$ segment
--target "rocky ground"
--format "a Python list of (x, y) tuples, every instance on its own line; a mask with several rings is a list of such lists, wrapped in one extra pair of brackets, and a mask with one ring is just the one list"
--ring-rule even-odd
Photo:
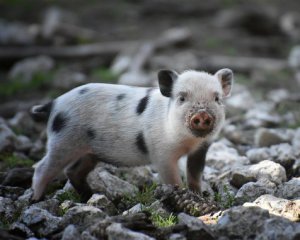
[[(296, 13), (300, 6), (292, 0), (282, 5), (277, 0), (272, 7), (261, 4), (258, 9), (255, 1), (245, 4), (233, 1), (210, 1), (204, 5), (192, 0), (184, 6), (178, 1), (143, 1), (140, 5), (133, 1), (124, 1), (116, 7), (113, 3), (90, 3), (86, 5), (78, 0), (72, 4), (62, 0), (59, 7), (53, 8), (48, 1), (44, 4), (37, 3), (34, 10), (40, 13), (39, 17), (32, 13), (25, 15), (32, 5), (23, 3), (0, 3), (1, 15), (4, 19), (0, 20), (0, 185), (0, 239), (182, 239), (300, 239), (300, 110), (299, 106), (300, 72), (300, 19)], [(236, 74), (233, 95), (226, 101), (227, 121), (219, 137), (210, 147), (204, 172), (203, 192), (201, 196), (182, 188), (160, 184), (156, 170), (149, 166), (126, 169), (100, 163), (87, 179), (94, 194), (87, 202), (83, 202), (64, 176), (52, 183), (48, 188), (45, 199), (37, 203), (30, 202), (32, 191), (30, 187), (34, 164), (41, 159), (45, 151), (46, 136), (44, 123), (34, 121), (28, 111), (31, 106), (45, 102), (76, 86), (89, 82), (109, 82), (142, 86), (155, 86), (157, 69), (170, 68), (179, 71), (192, 68), (213, 72), (222, 67), (232, 68)], [(185, 157), (178, 162), (184, 179)]]

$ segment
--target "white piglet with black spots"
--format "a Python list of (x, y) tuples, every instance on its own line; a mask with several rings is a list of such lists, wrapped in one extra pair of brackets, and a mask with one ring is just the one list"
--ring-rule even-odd
[(233, 82), (233, 72), (229, 69), (222, 69), (213, 75), (203, 72), (190, 70), (179, 74), (170, 70), (161, 70), (158, 74), (159, 88), (145, 88), (95, 83), (80, 86), (64, 94), (48, 104), (32, 107), (32, 115), (38, 119), (48, 119), (47, 132), (48, 138), (46, 154), (35, 169), (32, 186), (34, 192), (33, 200), (40, 200), (48, 183), (54, 179), (62, 170), (66, 169), (66, 174), (77, 191), (86, 199), (91, 195), (91, 191), (86, 182), (86, 177), (99, 160), (119, 166), (134, 166), (150, 164), (155, 164), (163, 183), (182, 185), (177, 164), (180, 157), (187, 154), (187, 179), (189, 188), (195, 191), (200, 191), (200, 178), (204, 167), (206, 152), (212, 140), (219, 132), (225, 119), (225, 113), (223, 99), (230, 95)]

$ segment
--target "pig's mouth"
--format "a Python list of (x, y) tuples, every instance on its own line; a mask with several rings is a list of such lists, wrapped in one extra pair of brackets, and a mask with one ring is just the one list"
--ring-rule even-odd
[(195, 137), (199, 137), (203, 138), (210, 134), (213, 131), (215, 123), (215, 116), (207, 111), (201, 111), (188, 114), (186, 120), (186, 124), (191, 132)]

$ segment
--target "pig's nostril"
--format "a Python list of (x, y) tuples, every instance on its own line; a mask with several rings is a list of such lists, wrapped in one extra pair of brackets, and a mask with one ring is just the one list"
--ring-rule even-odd
[(204, 122), (205, 125), (209, 126), (211, 123), (210, 119), (206, 119)]
[(198, 118), (194, 119), (194, 123), (195, 125), (199, 125), (200, 124), (200, 120), (201, 119)]

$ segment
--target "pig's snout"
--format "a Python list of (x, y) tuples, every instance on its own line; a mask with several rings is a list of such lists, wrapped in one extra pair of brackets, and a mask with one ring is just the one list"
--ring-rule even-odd
[(204, 111), (202, 112), (200, 112), (193, 115), (190, 120), (190, 125), (193, 130), (200, 131), (209, 131), (213, 128), (213, 124), (214, 120), (212, 116), (208, 113)]

